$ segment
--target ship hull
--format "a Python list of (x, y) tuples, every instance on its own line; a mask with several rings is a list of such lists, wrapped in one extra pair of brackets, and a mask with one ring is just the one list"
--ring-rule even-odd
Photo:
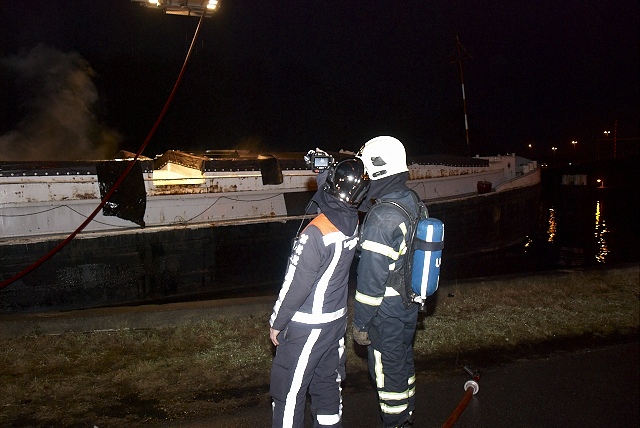
[[(2, 291), (2, 312), (14, 312), (79, 309), (104, 306), (161, 303), (173, 301), (205, 299), (272, 290), (283, 277), (291, 242), (300, 221), (256, 223), (243, 225), (186, 227), (131, 233), (104, 234), (94, 237), (74, 239), (49, 262), (33, 271)], [(58, 244), (58, 240), (45, 240), (27, 245), (18, 243), (0, 246), (0, 257), (3, 261), (0, 271), (1, 276), (6, 277), (27, 267)]]
[(427, 203), (430, 216), (440, 219), (445, 225), (445, 248), (443, 252), (443, 258), (450, 257), (459, 257), (498, 250), (520, 243), (535, 230), (538, 214), (538, 210), (541, 188), (539, 184), (530, 187), (520, 188), (504, 192), (483, 194), (463, 199), (438, 203)]
[[(147, 304), (276, 293), (284, 274), (291, 243), (302, 220), (264, 222), (240, 225), (184, 227), (111, 234), (75, 239), (56, 255), (54, 260), (37, 269), (2, 291), (1, 309), (4, 313), (80, 309), (103, 306)], [(445, 225), (445, 245), (443, 259), (496, 250), (521, 242), (535, 227), (540, 187), (534, 186), (505, 192), (474, 196), (453, 201), (427, 204), (431, 216), (442, 220)], [(0, 245), (0, 276), (6, 277), (29, 266), (60, 242), (52, 239), (27, 244)]]
[[(292, 241), (303, 221), (311, 218), (305, 212), (315, 184), (314, 175), (297, 167), (274, 173), (272, 158), (255, 173), (246, 169), (238, 172), (191, 165), (183, 157), (172, 161), (189, 167), (187, 178), (157, 179), (162, 175), (148, 165), (132, 178), (139, 181), (125, 186), (128, 192), (98, 215), (96, 220), (44, 263), (0, 290), (0, 313), (58, 311), (122, 305), (148, 304), (276, 293), (284, 276)], [(409, 185), (426, 202), (430, 215), (445, 223), (444, 259), (495, 250), (523, 241), (535, 225), (538, 209), (540, 174), (534, 163), (521, 161), (512, 156), (450, 165), (412, 165)], [(5, 165), (0, 176), (0, 190), (6, 202), (0, 206), (3, 237), (0, 241), (0, 280), (5, 280), (37, 263), (67, 237), (72, 228), (91, 212), (114, 177), (123, 164), (84, 165), (78, 178), (50, 179), (53, 169), (20, 165)], [(185, 158), (195, 162), (198, 158)]]

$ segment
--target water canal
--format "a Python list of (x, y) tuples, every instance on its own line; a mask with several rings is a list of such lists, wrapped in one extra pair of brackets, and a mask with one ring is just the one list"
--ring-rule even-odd
[(606, 171), (598, 175), (593, 173), (585, 185), (562, 184), (562, 177), (571, 171), (543, 171), (541, 200), (539, 207), (537, 227), (523, 243), (500, 251), (468, 257), (444, 260), (441, 270), (441, 281), (511, 274), (530, 273), (558, 269), (604, 268), (627, 263), (637, 263), (639, 259), (638, 237), (640, 233), (639, 220), (640, 216), (637, 177), (631, 170), (617, 177)]

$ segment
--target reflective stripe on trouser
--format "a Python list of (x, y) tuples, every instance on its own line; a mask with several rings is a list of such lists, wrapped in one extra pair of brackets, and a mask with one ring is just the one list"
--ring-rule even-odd
[(319, 328), (311, 328), (294, 323), (289, 325), (278, 337), (280, 344), (277, 348), (271, 370), (270, 387), (273, 409), (272, 427), (304, 427), (304, 413), (307, 390), (310, 395), (315, 427), (342, 427), (341, 420), (342, 413), (341, 382), (345, 376), (344, 338), (346, 329), (346, 317)]
[(369, 330), (369, 337), (372, 343), (368, 348), (368, 364), (370, 373), (376, 384), (383, 423), (383, 427), (393, 427), (400, 426), (409, 418), (415, 407), (415, 373), (412, 342), (414, 337), (418, 312), (414, 310), (399, 318), (389, 317), (379, 312), (374, 318)]

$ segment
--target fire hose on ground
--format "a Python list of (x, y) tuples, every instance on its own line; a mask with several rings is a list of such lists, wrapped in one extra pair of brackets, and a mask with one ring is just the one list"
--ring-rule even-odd
[(465, 392), (460, 402), (442, 426), (442, 428), (449, 428), (453, 426), (460, 416), (470, 401), (473, 395), (477, 394), (479, 387), (478, 383), (480, 378), (480, 371), (472, 371), (467, 365), (462, 368), (473, 378), (464, 383), (464, 388)]

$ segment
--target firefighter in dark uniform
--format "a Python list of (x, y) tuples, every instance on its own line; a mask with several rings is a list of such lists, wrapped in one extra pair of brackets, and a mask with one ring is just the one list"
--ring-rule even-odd
[(310, 395), (315, 427), (342, 427), (342, 413), (341, 382), (345, 377), (345, 355), (344, 342), (347, 320), (347, 301), (349, 272), (357, 245), (358, 206), (365, 196), (369, 183), (360, 159), (348, 159), (334, 164), (326, 171), (318, 175), (318, 190), (312, 199), (318, 206), (320, 213), (307, 226), (295, 241), (282, 287), (270, 318), (270, 338), (277, 348), (271, 371), (270, 387), (273, 409), (272, 427), (303, 427), (304, 413), (307, 391)]
[[(355, 341), (362, 345), (367, 345), (369, 371), (376, 384), (383, 427), (411, 427), (415, 400), (415, 374), (412, 342), (414, 338), (419, 308), (417, 304), (407, 303), (403, 297), (404, 285), (401, 270), (410, 237), (406, 236), (409, 226), (407, 218), (392, 206), (382, 205), (371, 211), (363, 224), (360, 241), (361, 252), (357, 270), (357, 286), (354, 307), (353, 334)], [(360, 150), (358, 157), (362, 159), (371, 182), (366, 202), (362, 204), (361, 211), (369, 210), (373, 200), (388, 200), (401, 204), (411, 215), (417, 215), (418, 209), (415, 195), (405, 184), (408, 179), (405, 150), (403, 144), (393, 137), (381, 136), (368, 141)]]

